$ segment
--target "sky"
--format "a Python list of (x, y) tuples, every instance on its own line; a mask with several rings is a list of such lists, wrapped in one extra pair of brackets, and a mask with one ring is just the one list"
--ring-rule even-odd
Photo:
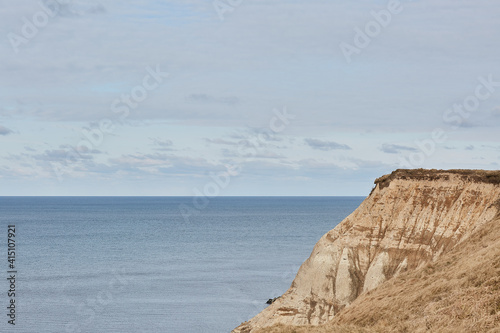
[(204, 196), (208, 198), (225, 195), (368, 195), (376, 178), (399, 168), (476, 169), (500, 169), (500, 19), (500, 2), (493, 0), (376, 1), (316, 0), (212, 0), (154, 1), (0, 0), (0, 195), (51, 195)]

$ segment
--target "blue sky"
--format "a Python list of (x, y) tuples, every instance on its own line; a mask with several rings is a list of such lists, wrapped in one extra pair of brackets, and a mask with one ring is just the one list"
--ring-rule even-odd
[(375, 178), (400, 167), (498, 169), (500, 160), (500, 68), (497, 63), (500, 55), (500, 2), (491, 0), (383, 1), (262, 1), (258, 0), (174, 1), (135, 1), (19, 0), (0, 3), (0, 195), (337, 195), (368, 195)]

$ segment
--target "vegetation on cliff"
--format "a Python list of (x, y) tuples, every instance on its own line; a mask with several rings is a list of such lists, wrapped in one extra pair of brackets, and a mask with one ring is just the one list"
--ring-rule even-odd
[(500, 175), (500, 171), (466, 170), (407, 170), (401, 169), (375, 180), (376, 185), (369, 197), (350, 215), (335, 228), (322, 237), (300, 269), (290, 289), (280, 298), (251, 320), (234, 329), (235, 333), (275, 332), (426, 332), (500, 332), (500, 278)]
[(463, 181), (478, 183), (483, 183), (499, 185), (500, 183), (500, 171), (476, 170), (457, 169), (451, 170), (421, 169), (397, 169), (390, 174), (377, 178), (374, 183), (380, 186), (381, 189), (387, 187), (394, 179), (415, 180), (426, 180), (430, 181), (437, 180), (449, 180), (451, 174), (460, 176)]
[(331, 322), (318, 326), (275, 326), (255, 331), (259, 333), (331, 333), (406, 332), (410, 333), (429, 332), (500, 332), (500, 219), (495, 219), (482, 226), (465, 241), (437, 260), (421, 268), (404, 273), (386, 282), (377, 288), (362, 295), (349, 306), (335, 316)]

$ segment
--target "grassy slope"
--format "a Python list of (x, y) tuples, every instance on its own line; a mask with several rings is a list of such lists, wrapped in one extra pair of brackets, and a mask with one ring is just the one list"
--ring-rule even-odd
[(349, 306), (343, 310), (328, 324), (316, 327), (292, 327), (276, 326), (259, 331), (259, 333), (317, 333), (404, 332), (412, 333), (427, 332), (500, 332), (500, 218), (486, 224), (465, 241), (433, 263), (414, 271), (408, 272), (388, 281), (374, 290), (361, 296)]

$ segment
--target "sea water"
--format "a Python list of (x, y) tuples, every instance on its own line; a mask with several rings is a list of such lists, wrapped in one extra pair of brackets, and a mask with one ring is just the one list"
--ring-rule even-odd
[[(96, 332), (103, 333), (170, 332), (174, 333), (197, 332), (220, 333), (229, 331), (265, 308), (267, 299), (281, 295), (288, 289), (299, 267), (308, 257), (319, 238), (334, 227), (361, 203), (362, 197), (219, 197), (203, 202), (190, 197), (0, 197), (0, 274), (1, 278), (0, 289), (0, 332), (54, 333), (59, 332)], [(16, 259), (15, 326), (8, 323), (9, 289), (7, 251), (8, 225), (15, 225)]]

